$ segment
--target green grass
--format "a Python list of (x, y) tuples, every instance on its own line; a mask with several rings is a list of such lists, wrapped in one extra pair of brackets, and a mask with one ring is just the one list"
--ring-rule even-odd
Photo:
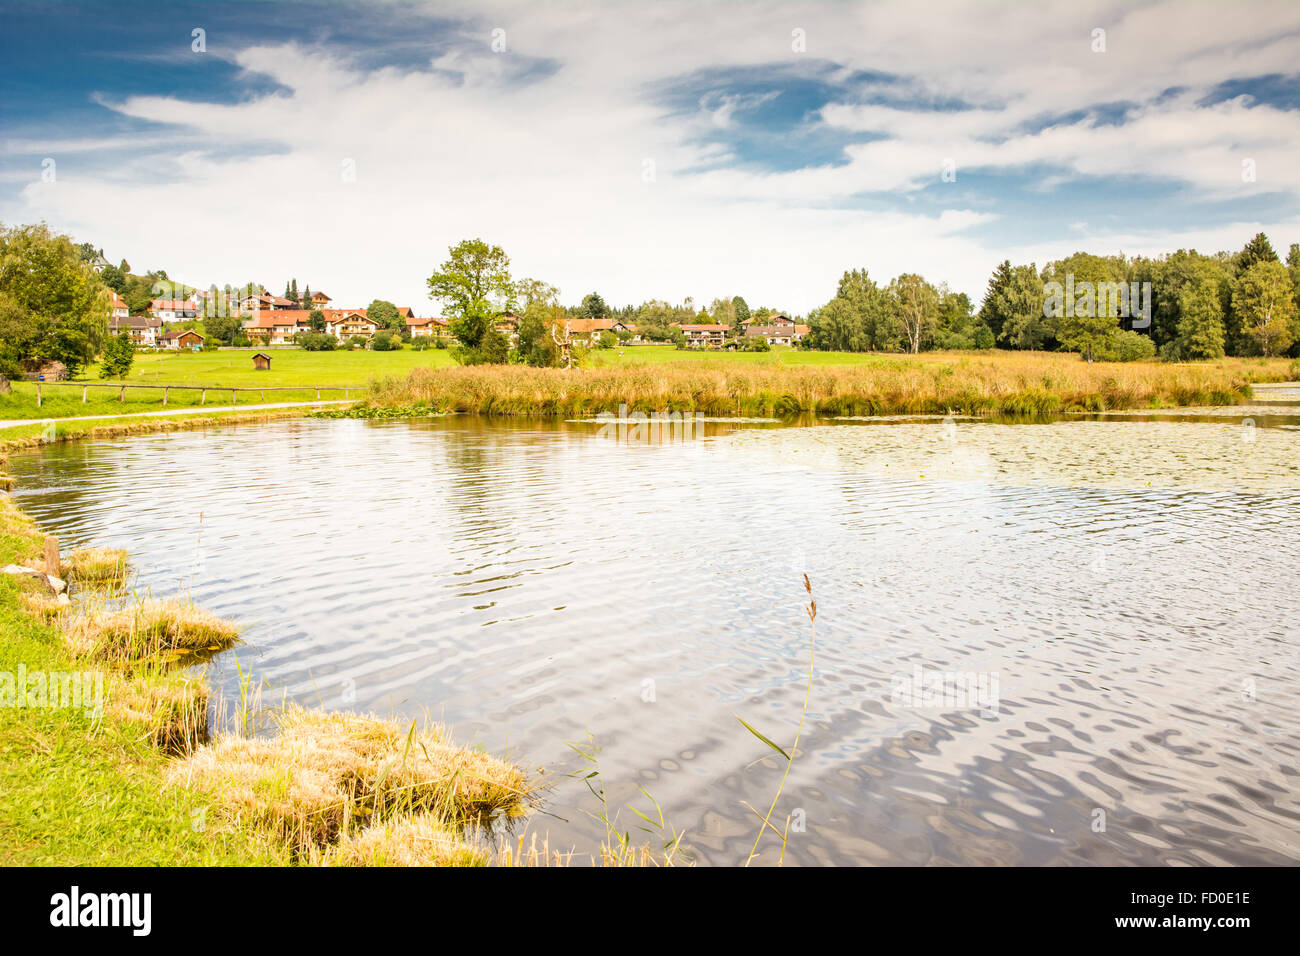
[[(267, 350), (272, 357), (271, 369), (259, 372), (252, 367), (253, 350), (188, 353), (139, 353), (128, 376), (121, 381), (128, 385), (165, 384), (256, 388), (260, 387), (303, 386), (291, 392), (238, 393), (233, 403), (231, 393), (209, 392), (206, 404), (219, 406), (315, 400), (315, 386), (366, 386), (371, 379), (406, 373), (415, 368), (436, 368), (455, 364), (447, 350), (377, 352), (361, 351), (312, 352), (289, 348)], [(127, 388), (124, 402), (119, 402), (117, 390), (91, 387), (83, 404), (80, 383), (101, 384), (97, 367), (92, 367), (75, 383), (43, 386), (41, 408), (36, 406), (34, 383), (14, 382), (12, 395), (0, 395), (0, 419), (54, 419), (90, 415), (108, 416), (163, 409), (161, 390)], [(167, 407), (199, 406), (201, 396), (199, 392), (173, 391), (169, 394)], [(321, 399), (343, 399), (342, 393), (324, 392)]]
[[(160, 786), (166, 757), (126, 725), (111, 718), (95, 721), (81, 709), (0, 707), (0, 830), (0, 865), (253, 865), (283, 862), (283, 853), (244, 833), (218, 831), (207, 823), (216, 819), (208, 799), (194, 792)], [(0, 579), (0, 670), (14, 675), (20, 663), (29, 671), (72, 672), (87, 669), (64, 650), (56, 627), (37, 622), (23, 607), (19, 584), (7, 576)], [(38, 548), (40, 538), (8, 499), (0, 502), (0, 565), (29, 558)]]

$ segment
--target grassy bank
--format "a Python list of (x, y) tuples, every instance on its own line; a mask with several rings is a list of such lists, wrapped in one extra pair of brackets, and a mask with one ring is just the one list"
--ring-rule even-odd
[(375, 383), (357, 414), (379, 416), (455, 411), (494, 415), (584, 417), (626, 406), (629, 410), (698, 412), (718, 416), (938, 414), (1041, 416), (1070, 411), (1098, 411), (1195, 405), (1234, 405), (1249, 400), (1251, 383), (1285, 381), (1290, 377), (1288, 359), (1229, 359), (1195, 364), (1129, 363), (1087, 363), (1071, 353), (982, 352), (978, 353), (931, 353), (914, 356), (871, 355), (850, 366), (800, 366), (777, 363), (691, 360), (673, 364), (649, 362), (599, 366), (570, 371), (509, 366), (458, 367), (438, 370), (419, 369)]
[[(470, 840), (466, 828), (491, 813), (522, 811), (529, 787), (520, 769), (480, 752), (453, 746), (436, 730), (370, 717), (290, 708), (275, 716), (281, 732), (269, 738), (249, 738), (233, 732), (208, 740), (209, 691), (203, 676), (181, 668), (185, 652), (215, 650), (237, 640), (238, 628), (190, 605), (173, 602), (112, 603), (89, 590), (119, 582), (128, 562), (121, 552), (74, 553), (56, 569), (43, 567), (42, 536), (8, 497), (0, 497), (0, 565), (17, 564), (83, 581), (89, 591), (71, 603), (57, 599), (42, 577), (0, 575), (0, 783), (7, 798), (0, 802), (0, 865), (356, 865), (361, 864), (484, 865), (494, 853)], [(74, 697), (51, 690), (64, 674), (86, 689)]]

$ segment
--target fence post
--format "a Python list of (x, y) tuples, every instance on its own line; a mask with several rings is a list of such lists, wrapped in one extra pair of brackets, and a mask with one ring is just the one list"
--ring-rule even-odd
[(44, 544), (45, 558), (45, 571), (47, 575), (60, 576), (59, 544), (57, 536), (50, 535), (45, 537)]
[(166, 406), (168, 401), (169, 388), (164, 388), (163, 403), (162, 401), (163, 406)]
[(206, 388), (201, 390), (201, 405), (204, 405), (206, 402)]
[(42, 406), (41, 387), (40, 382), (36, 382), (36, 396), (37, 400), (36, 403), (38, 408)]
[(125, 386), (121, 386), (119, 394), (119, 402), (124, 403)]
[(316, 393), (316, 400), (320, 400), (321, 389), (317, 386)]
[(83, 404), (87, 402), (87, 394), (88, 388), (83, 385), (83, 396), (82, 398)]
[(236, 390), (232, 388), (232, 400), (231, 398), (232, 405), (237, 403)]

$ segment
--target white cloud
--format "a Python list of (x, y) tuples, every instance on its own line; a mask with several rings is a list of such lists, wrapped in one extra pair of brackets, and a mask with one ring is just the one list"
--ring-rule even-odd
[[(232, 53), (235, 62), (290, 89), (231, 104), (191, 102), (171, 97), (132, 97), (112, 105), (122, 115), (175, 128), (174, 138), (149, 137), (154, 160), (142, 172), (104, 160), (132, 142), (111, 136), (70, 137), (51, 154), (95, 146), (99, 165), (60, 160), (58, 183), (33, 183), (2, 216), (7, 221), (47, 220), (141, 266), (164, 266), (174, 278), (196, 283), (259, 280), (275, 289), (292, 275), (348, 305), (380, 296), (431, 311), (423, 283), (455, 240), (477, 235), (506, 247), (517, 274), (545, 278), (573, 302), (594, 287), (610, 302), (742, 294), (750, 301), (803, 311), (827, 299), (843, 269), (866, 265), (878, 279), (913, 270), (978, 296), (994, 263), (1016, 253), (977, 242), (965, 230), (996, 217), (996, 203), (929, 214), (912, 211), (870, 212), (844, 208), (846, 198), (865, 191), (903, 197), (939, 177), (945, 158), (962, 170), (1060, 166), (1062, 178), (1142, 176), (1185, 183), (1203, 196), (1236, 197), (1271, 191), (1300, 194), (1300, 130), (1290, 114), (1237, 101), (1200, 109), (1197, 97), (1222, 80), (1293, 70), (1299, 15), (1291, 5), (1255, 4), (1249, 16), (1205, 6), (1193, 17), (1179, 4), (991, 5), (974, 1), (923, 10), (907, 5), (787, 4), (438, 4), (434, 9), (472, 17), (469, 45), (432, 61), (429, 72), (363, 71), (317, 48), (272, 42)], [(940, 113), (837, 102), (821, 114), (828, 129), (877, 131), (887, 138), (849, 147), (847, 164), (776, 173), (698, 166), (730, 159), (725, 148), (697, 142), (702, 130), (726, 128), (757, 103), (754, 97), (706, 97), (695, 115), (669, 119), (647, 92), (652, 85), (709, 67), (808, 64), (815, 56), (854, 70), (906, 74), (913, 92), (975, 103), (979, 109)], [(1119, 100), (1140, 103), (1122, 128), (1082, 121), (1024, 134), (1022, 122)], [(1148, 241), (1161, 251), (1184, 243), (1161, 233), (1157, 222), (1146, 237), (1075, 231), (1058, 248), (1061, 255), (1085, 242)], [(555, 61), (556, 72), (522, 85), (510, 80), (529, 58)], [(1204, 232), (1229, 248), (1244, 242), (1246, 224)], [(1107, 28), (1107, 53), (1094, 55), (1088, 46), (1093, 26)], [(1257, 160), (1258, 183), (1240, 182), (1241, 156)], [(491, 29), (507, 30), (508, 53), (491, 52)], [(806, 30), (807, 54), (790, 49), (793, 28)], [(1295, 227), (1290, 221), (1248, 225), (1252, 231)], [(355, 163), (356, 182), (342, 181), (343, 162)], [(18, 145), (37, 154), (52, 144), (29, 140)], [(252, 155), (231, 150), (247, 143), (269, 148)], [(1152, 102), (1175, 85), (1194, 90)], [(642, 181), (647, 159), (654, 163), (655, 181)], [(1041, 254), (1045, 246), (1024, 244), (1020, 254)]]

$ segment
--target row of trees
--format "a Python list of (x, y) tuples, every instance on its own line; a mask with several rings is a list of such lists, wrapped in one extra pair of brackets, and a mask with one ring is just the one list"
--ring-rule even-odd
[[(1134, 284), (1151, 288), (1142, 328), (1162, 357), (1171, 360), (1213, 358), (1225, 355), (1282, 355), (1300, 348), (1300, 244), (1292, 244), (1283, 264), (1266, 235), (1260, 232), (1237, 253), (1202, 254), (1194, 250), (1180, 250), (1159, 258), (1113, 256), (1105, 257), (1081, 253), (1048, 265), (1040, 274), (1033, 265), (1014, 266), (1004, 261), (994, 273), (979, 316), (1005, 345), (1012, 348), (1070, 348), (1089, 335), (1109, 330), (1103, 315), (1063, 322), (1043, 314), (1044, 282), (1071, 273), (1077, 282)], [(1130, 318), (1123, 325), (1136, 326)]]

